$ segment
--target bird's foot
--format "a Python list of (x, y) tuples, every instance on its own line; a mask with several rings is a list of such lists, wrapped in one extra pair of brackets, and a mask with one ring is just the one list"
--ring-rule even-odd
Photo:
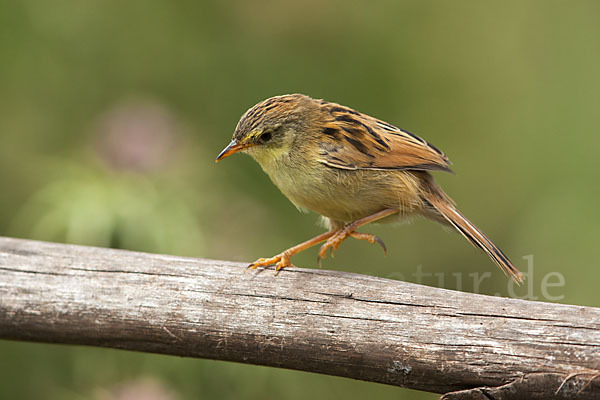
[(322, 259), (326, 258), (328, 249), (332, 257), (335, 250), (337, 250), (341, 243), (353, 233), (353, 229), (350, 228), (350, 225), (349, 225), (339, 230), (333, 235), (320, 247), (317, 260), (319, 267), (321, 267), (321, 263)]
[(278, 275), (279, 271), (284, 268), (289, 267), (295, 267), (290, 261), (290, 256), (287, 252), (283, 252), (271, 258), (261, 258), (255, 261), (249, 265), (246, 269), (256, 269), (259, 267), (265, 267), (275, 265), (275, 276)]
[(319, 267), (321, 267), (321, 262), (327, 255), (327, 251), (329, 250), (332, 257), (334, 253), (345, 239), (352, 237), (359, 240), (367, 240), (370, 244), (378, 243), (383, 249), (385, 254), (387, 254), (387, 250), (384, 242), (376, 236), (371, 234), (355, 232), (353, 224), (350, 224), (338, 231), (325, 242), (320, 248), (317, 260)]

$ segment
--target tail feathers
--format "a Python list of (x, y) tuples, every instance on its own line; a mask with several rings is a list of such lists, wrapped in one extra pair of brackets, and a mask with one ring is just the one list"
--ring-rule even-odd
[(505, 274), (511, 278), (519, 285), (524, 280), (524, 276), (512, 263), (508, 258), (491, 240), (456, 209), (445, 197), (433, 193), (426, 196), (426, 201), (451, 225), (476, 247), (480, 248), (484, 252), (500, 267)]

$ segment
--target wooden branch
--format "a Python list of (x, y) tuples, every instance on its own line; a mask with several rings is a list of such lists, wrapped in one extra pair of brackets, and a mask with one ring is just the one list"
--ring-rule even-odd
[(243, 272), (246, 264), (48, 243), (0, 237), (0, 338), (87, 345), (250, 363), (347, 377), (445, 394), (443, 399), (600, 399), (600, 309), (476, 295), (337, 271), (291, 268), (274, 277), (272, 270)]

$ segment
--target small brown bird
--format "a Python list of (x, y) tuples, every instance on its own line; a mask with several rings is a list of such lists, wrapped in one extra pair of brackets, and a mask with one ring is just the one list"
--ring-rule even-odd
[(380, 244), (385, 249), (383, 242), (374, 235), (356, 232), (356, 229), (371, 222), (390, 222), (416, 215), (421, 215), (433, 220), (453, 227), (475, 246), (482, 250), (509, 276), (518, 283), (523, 280), (523, 276), (502, 251), (456, 209), (453, 201), (434, 180), (429, 171), (436, 170), (451, 172), (446, 155), (424, 139), (390, 124), (347, 107), (299, 94), (292, 94), (269, 98), (248, 110), (241, 118), (235, 130), (232, 141), (217, 157), (218, 161), (238, 151), (245, 152), (254, 158), (284, 195), (301, 210), (311, 210), (325, 217), (329, 231), (289, 249), (271, 258), (260, 258), (248, 267), (276, 265), (276, 272), (291, 265), (290, 257), (316, 244), (324, 242), (319, 251), (318, 262), (326, 256), (328, 250), (334, 251), (348, 237)]

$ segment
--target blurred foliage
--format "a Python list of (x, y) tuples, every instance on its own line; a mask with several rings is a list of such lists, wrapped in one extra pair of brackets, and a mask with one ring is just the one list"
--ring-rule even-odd
[[(565, 286), (551, 289), (565, 303), (600, 306), (596, 291), (600, 270), (592, 251), (600, 234), (597, 160), (600, 93), (600, 3), (593, 1), (437, 1), (429, 0), (362, 2), (322, 1), (85, 1), (61, 0), (50, 2), (0, 1), (0, 231), (2, 235), (195, 256), (247, 261), (270, 255), (320, 232), (315, 216), (299, 214), (249, 158), (237, 155), (215, 166), (214, 157), (229, 140), (240, 114), (260, 100), (278, 94), (299, 92), (345, 104), (426, 137), (450, 156), (458, 176), (435, 175), (461, 207), (523, 269), (528, 268), (524, 256), (533, 255), (533, 277), (516, 294), (544, 299), (540, 287), (545, 275), (556, 270), (565, 276)], [(252, 366), (80, 347), (0, 342), (1, 398), (61, 399), (114, 398), (131, 382), (132, 391), (153, 388), (164, 398), (378, 398), (434, 399), (434, 395), (338, 378)], [(375, 226), (369, 230), (384, 238), (390, 251), (385, 259), (377, 248), (361, 242), (346, 242), (333, 260), (326, 260), (325, 267), (415, 281), (414, 272), (445, 273), (443, 282), (436, 275), (424, 278), (424, 284), (469, 290), (476, 288), (469, 274), (492, 271), (478, 289), (481, 293), (509, 295), (506, 280), (494, 265), (458, 235), (450, 234), (432, 223), (418, 220), (409, 226)], [(314, 267), (314, 250), (294, 258), (297, 265)]]

